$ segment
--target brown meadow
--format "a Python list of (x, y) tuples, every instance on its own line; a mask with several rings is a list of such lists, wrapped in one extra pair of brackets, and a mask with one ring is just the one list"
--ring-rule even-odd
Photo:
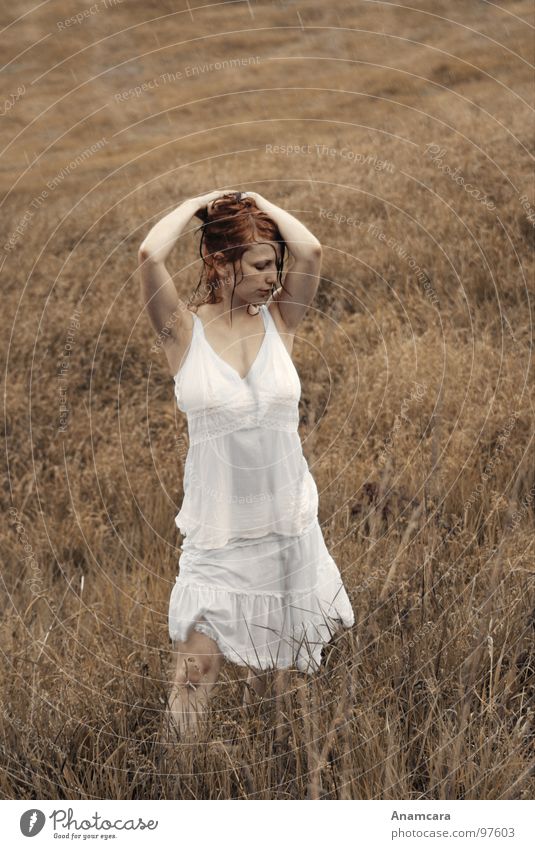
[[(224, 3), (198, 8), (180, 2), (99, 2), (79, 21), (66, 1), (31, 9), (28, 3), (1, 11), (6, 39), (1, 163), (4, 374), (3, 596), (2, 641), (2, 799), (525, 799), (533, 797), (535, 651), (533, 385), (532, 380), (535, 204), (533, 188), (533, 7), (524, 0), (498, 5), (422, 0), (419, 9), (371, 3)], [(323, 244), (322, 280), (293, 349), (302, 384), (300, 435), (319, 491), (321, 527), (355, 608), (356, 626), (331, 641), (319, 675), (279, 677), (276, 695), (248, 713), (241, 705), (244, 670), (226, 663), (198, 745), (164, 746), (159, 739), (171, 665), (166, 612), (182, 541), (173, 522), (181, 500), (188, 427), (174, 401), (172, 378), (141, 306), (136, 251), (151, 225), (186, 198), (221, 187), (258, 191), (305, 222)], [(177, 290), (187, 300), (200, 276), (194, 220), (171, 254)]]

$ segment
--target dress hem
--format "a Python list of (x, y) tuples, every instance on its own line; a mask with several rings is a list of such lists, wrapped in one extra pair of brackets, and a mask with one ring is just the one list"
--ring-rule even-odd
[[(185, 640), (189, 635), (191, 631), (196, 631), (210, 637), (217, 645), (220, 652), (226, 660), (245, 669), (251, 668), (259, 672), (274, 671), (281, 669), (294, 669), (301, 673), (310, 675), (317, 674), (321, 669), (321, 654), (325, 646), (336, 636), (354, 625), (354, 619), (351, 621), (341, 618), (332, 619), (332, 623), (336, 625), (328, 639), (323, 639), (320, 647), (310, 656), (308, 660), (301, 663), (297, 660), (285, 662), (284, 661), (273, 663), (272, 660), (261, 659), (259, 667), (258, 661), (254, 662), (247, 661), (237, 652), (229, 646), (224, 646), (218, 635), (211, 627), (208, 621), (205, 623), (195, 622), (186, 628)], [(172, 643), (183, 641), (178, 636), (170, 637)]]
[[(295, 668), (302, 672), (313, 674), (319, 670), (321, 665), (321, 653), (323, 649), (338, 632), (352, 628), (355, 623), (355, 615), (342, 582), (331, 602), (319, 601), (318, 621), (314, 623), (317, 634), (313, 647), (305, 640), (303, 652), (303, 641), (297, 641), (300, 647), (296, 650), (292, 645), (293, 658), (285, 661), (272, 656), (260, 658), (256, 649), (245, 649), (245, 657), (230, 645), (223, 642), (216, 628), (209, 622), (210, 610), (202, 605), (196, 604), (190, 618), (183, 620), (168, 631), (172, 643), (186, 641), (192, 629), (202, 633), (214, 640), (224, 657), (228, 660), (240, 666), (253, 668), (259, 671), (281, 668)], [(313, 589), (288, 591), (280, 593), (270, 591), (252, 592), (214, 586), (200, 581), (186, 580), (179, 584), (179, 577), (175, 586), (198, 593), (206, 592), (245, 597), (250, 600), (252, 596), (260, 602), (269, 603), (269, 598), (292, 599), (290, 606), (304, 598), (321, 598), (322, 588), (321, 578)], [(336, 605), (336, 597), (342, 592), (341, 604)], [(325, 574), (326, 564), (322, 564), (321, 573)], [(199, 616), (203, 618), (204, 622), (197, 621)]]

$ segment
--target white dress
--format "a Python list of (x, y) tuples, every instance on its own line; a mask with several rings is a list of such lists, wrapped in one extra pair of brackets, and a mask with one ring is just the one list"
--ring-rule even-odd
[(266, 304), (259, 306), (265, 329), (262, 345), (252, 366), (244, 378), (214, 351), (204, 334), (203, 321), (193, 313), (192, 341), (181, 367), (174, 378), (177, 407), (187, 414), (189, 444), (184, 473), (184, 497), (175, 521), (184, 537), (178, 575), (169, 602), (169, 634), (172, 641), (185, 641), (192, 627), (213, 638), (227, 660), (259, 670), (293, 667), (308, 673), (319, 671), (322, 648), (340, 628), (354, 625), (354, 614), (337, 566), (327, 550), (318, 520), (318, 491), (304, 456), (298, 430), (301, 387), (299, 376)]

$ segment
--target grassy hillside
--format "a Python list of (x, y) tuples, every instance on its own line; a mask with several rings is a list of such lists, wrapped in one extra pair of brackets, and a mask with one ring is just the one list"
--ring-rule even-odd
[[(194, 3), (98, 0), (76, 19), (71, 3), (7, 6), (0, 12), (5, 42), (0, 171), (4, 363), (4, 526), (0, 539), (3, 566), (1, 798), (327, 798), (348, 799), (533, 798), (534, 603), (533, 568), (535, 482), (532, 375), (535, 218), (533, 108), (533, 5), (523, 0), (498, 4), (423, 1), (409, 9), (387, 3), (241, 2), (194, 7)], [(255, 190), (299, 217), (323, 243), (321, 288), (301, 327), (293, 352), (302, 383), (300, 435), (320, 493), (320, 523), (355, 608), (356, 626), (329, 646), (321, 674), (307, 680), (297, 673), (265, 710), (247, 716), (240, 706), (243, 673), (227, 663), (207, 722), (205, 743), (168, 752), (158, 742), (170, 670), (167, 607), (181, 549), (174, 519), (180, 505), (188, 426), (175, 403), (171, 378), (141, 305), (136, 251), (151, 225), (186, 198), (221, 187)], [(188, 298), (200, 276), (194, 221), (168, 263), (180, 294)]]

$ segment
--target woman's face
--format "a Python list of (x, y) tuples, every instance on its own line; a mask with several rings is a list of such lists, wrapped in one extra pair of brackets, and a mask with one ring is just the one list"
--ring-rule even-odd
[[(267, 300), (272, 293), (273, 288), (277, 282), (277, 259), (280, 259), (281, 247), (277, 242), (261, 242), (253, 245), (245, 251), (241, 258), (241, 271), (239, 260), (236, 266), (236, 288), (234, 292), (234, 297), (239, 296), (244, 302), (253, 303), (262, 303)], [(225, 271), (226, 277), (233, 283), (234, 278), (231, 264), (227, 264)]]

